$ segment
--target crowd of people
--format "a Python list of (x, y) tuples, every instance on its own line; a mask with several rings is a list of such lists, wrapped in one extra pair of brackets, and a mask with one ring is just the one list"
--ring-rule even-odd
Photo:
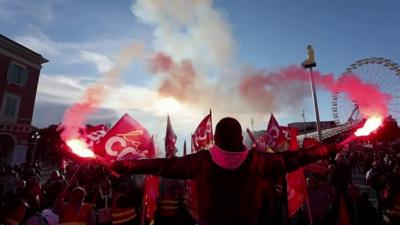
[[(66, 224), (70, 223), (77, 224), (141, 224), (142, 217), (144, 176), (113, 176), (106, 167), (91, 163), (80, 165), (71, 160), (65, 168), (57, 168), (47, 172), (40, 162), (11, 166), (4, 164), (0, 166), (0, 174), (2, 181), (2, 188), (0, 217), (3, 224), (27, 224), (31, 225), (42, 224)], [(194, 220), (184, 208), (184, 186), (182, 182), (165, 179), (160, 181), (160, 193), (165, 193), (166, 198), (172, 198), (167, 200), (159, 199), (159, 205), (167, 203), (166, 210), (157, 209), (156, 220), (171, 220), (167, 217), (173, 218), (172, 223), (189, 224), (194, 224)], [(145, 221), (146, 225), (152, 221)]]
[[(93, 163), (78, 164), (70, 159), (65, 167), (49, 168), (38, 161), (12, 166), (5, 164), (0, 165), (1, 193), (1, 203), (0, 218), (2, 224), (154, 224), (196, 224), (196, 216), (188, 207), (187, 186), (184, 180), (160, 179), (160, 185), (156, 211), (154, 221), (148, 221), (143, 212), (143, 189), (145, 176), (128, 174), (119, 176), (114, 176), (109, 168)], [(303, 206), (293, 218), (279, 218), (271, 223), (271, 220), (258, 220), (258, 224), (288, 224), (292, 225), (309, 224), (309, 213), (314, 224), (330, 225), (341, 224), (351, 224), (356, 225), (366, 224), (377, 225), (381, 224), (390, 225), (400, 224), (400, 141), (382, 142), (370, 142), (365, 140), (353, 142), (337, 155), (335, 159), (326, 164), (327, 174), (319, 174), (306, 171), (306, 176), (309, 202)], [(362, 184), (354, 182), (354, 176), (363, 177), (363, 183), (367, 183), (368, 187), (361, 188)], [(286, 193), (281, 189), (274, 185), (275, 192)], [(268, 216), (284, 217), (283, 214)], [(268, 211), (268, 205), (261, 209)], [(371, 190), (372, 194), (365, 190)]]

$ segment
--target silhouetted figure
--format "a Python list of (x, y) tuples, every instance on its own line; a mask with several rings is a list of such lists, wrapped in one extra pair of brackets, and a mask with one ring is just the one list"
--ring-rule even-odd
[(242, 129), (238, 121), (233, 118), (225, 118), (217, 123), (215, 134), (215, 144), (207, 151), (203, 151), (183, 157), (176, 157), (168, 159), (151, 159), (114, 162), (111, 168), (120, 173), (152, 174), (168, 178), (183, 179), (193, 179), (198, 191), (198, 201), (199, 225), (255, 225), (263, 202), (264, 189), (262, 184), (266, 178), (272, 178), (292, 171), (303, 165), (337, 153), (340, 148), (336, 145), (327, 145), (316, 148), (272, 154), (246, 149), (243, 143)]

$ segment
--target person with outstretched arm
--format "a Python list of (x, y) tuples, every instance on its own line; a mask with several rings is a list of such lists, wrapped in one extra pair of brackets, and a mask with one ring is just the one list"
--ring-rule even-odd
[(216, 143), (207, 151), (203, 151), (182, 157), (120, 161), (114, 162), (111, 167), (115, 171), (122, 174), (148, 174), (177, 179), (193, 179), (197, 188), (198, 203), (199, 225), (252, 225), (257, 224), (257, 219), (262, 206), (264, 188), (261, 184), (263, 180), (287, 173), (307, 164), (333, 155), (340, 151), (341, 145), (323, 145), (319, 147), (273, 154), (253, 150), (247, 150), (243, 143), (243, 139), (241, 125), (236, 119), (228, 117), (220, 120), (216, 126), (214, 139)]

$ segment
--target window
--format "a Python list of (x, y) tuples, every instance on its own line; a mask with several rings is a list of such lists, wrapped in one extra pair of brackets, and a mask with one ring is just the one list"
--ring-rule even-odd
[(11, 62), (9, 66), (7, 78), (9, 83), (12, 83), (20, 86), (24, 86), (27, 82), (28, 76), (28, 69), (24, 68), (26, 67), (15, 62)]
[(10, 119), (16, 119), (19, 113), (20, 97), (20, 96), (8, 93), (5, 93), (5, 94), (2, 101), (2, 118), (9, 120)]

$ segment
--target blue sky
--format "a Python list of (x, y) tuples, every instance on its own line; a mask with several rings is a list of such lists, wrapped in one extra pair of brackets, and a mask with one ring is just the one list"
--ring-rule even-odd
[[(35, 109), (33, 124), (40, 127), (61, 121), (64, 109), (79, 100), (85, 89), (99, 80), (107, 69), (113, 66), (119, 52), (133, 42), (138, 41), (142, 42), (148, 51), (165, 51), (178, 61), (185, 58), (190, 58), (197, 69), (212, 83), (223, 73), (234, 73), (244, 67), (273, 70), (293, 64), (299, 64), (306, 57), (306, 44), (313, 44), (316, 51), (318, 70), (324, 73), (340, 74), (347, 66), (360, 59), (374, 56), (387, 58), (400, 63), (399, 45), (400, 41), (400, 2), (395, 0), (305, 0), (301, 1), (285, 0), (266, 0), (204, 1), (206, 6), (200, 10), (205, 16), (192, 17), (189, 9), (185, 15), (185, 7), (192, 7), (193, 12), (199, 12), (192, 1), (174, 0), (167, 6), (161, 4), (162, 11), (156, 11), (152, 14), (141, 16), (140, 12), (147, 13), (146, 4), (142, 3), (138, 16), (132, 8), (139, 3), (129, 0), (112, 1), (78, 0), (63, 1), (59, 0), (0, 0), (0, 33), (9, 37), (35, 50), (51, 61), (43, 66)], [(158, 79), (150, 75), (146, 65), (139, 60), (133, 63), (121, 75), (118, 94), (108, 96), (108, 100), (96, 114), (91, 117), (92, 122), (104, 122), (113, 123), (123, 112), (128, 112), (138, 120), (161, 140), (164, 134), (167, 110), (171, 115), (171, 119), (180, 141), (193, 131), (196, 125), (193, 121), (200, 121), (212, 106), (213, 99), (209, 99), (210, 103), (202, 101), (195, 108), (190, 104), (180, 104), (179, 110), (171, 109), (156, 92)], [(305, 109), (307, 121), (314, 119), (311, 97), (302, 100), (297, 110), (273, 111), (281, 124), (301, 120), (301, 111)], [(221, 116), (230, 115), (238, 116), (244, 127), (250, 127), (250, 117), (256, 117), (255, 128), (260, 129), (264, 128), (271, 110), (267, 108), (263, 114), (254, 115), (250, 112), (241, 113), (231, 112), (222, 107), (215, 110), (215, 123)], [(203, 21), (195, 30), (201, 32), (200, 36), (189, 37), (176, 37), (177, 43), (168, 43), (168, 38), (157, 32), (157, 28), (162, 33), (165, 27), (175, 29), (175, 23), (182, 23), (178, 31), (186, 32), (194, 24), (182, 22), (181, 18), (190, 20), (194, 18)], [(332, 120), (330, 92), (318, 91), (320, 111), (323, 120)], [(213, 31), (207, 31), (207, 23), (213, 24), (213, 20), (217, 23), (216, 28), (224, 28), (214, 37)], [(226, 46), (223, 50), (209, 49), (217, 42), (219, 37)], [(182, 41), (183, 50), (174, 52), (178, 41)], [(119, 100), (124, 95), (136, 95), (131, 99)], [(174, 17), (164, 25), (162, 19)], [(234, 75), (232, 80), (239, 79), (241, 75)], [(148, 98), (157, 99), (150, 105)], [(212, 59), (218, 60), (224, 58), (213, 65)], [(133, 100), (126, 105), (121, 102)]]

